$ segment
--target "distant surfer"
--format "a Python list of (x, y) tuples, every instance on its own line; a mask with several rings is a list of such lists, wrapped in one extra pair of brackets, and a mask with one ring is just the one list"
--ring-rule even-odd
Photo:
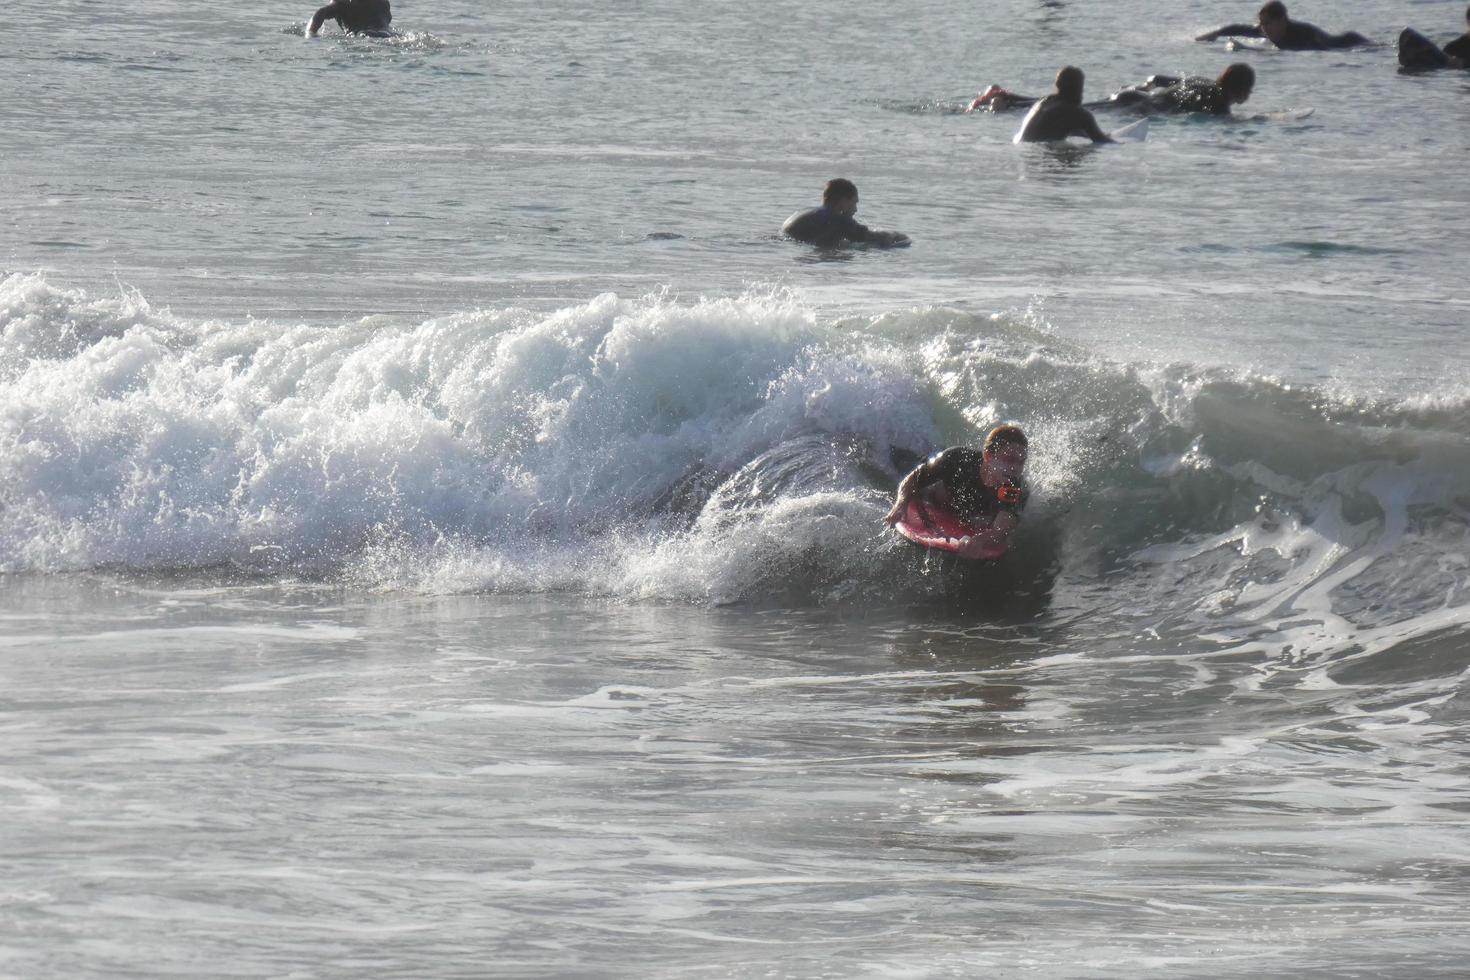
[(1257, 24), (1233, 24), (1199, 35), (1196, 41), (1213, 41), (1222, 37), (1250, 37), (1265, 38), (1278, 48), (1284, 50), (1325, 50), (1352, 47), (1372, 43), (1362, 35), (1352, 31), (1333, 35), (1312, 24), (1289, 19), (1285, 5), (1279, 0), (1272, 0), (1259, 9)]
[(853, 182), (845, 178), (832, 178), (823, 188), (823, 204), (819, 207), (793, 214), (783, 223), (782, 232), (788, 238), (822, 247), (835, 247), (845, 242), (870, 243), (886, 247), (909, 244), (909, 237), (902, 233), (870, 229), (853, 219), (859, 202), (858, 190)]
[[(1405, 28), (1398, 39), (1398, 59), (1401, 66), (1412, 69), (1455, 68), (1470, 68), (1470, 30), (1441, 47), (1411, 28)], [(1470, 27), (1470, 8), (1466, 13), (1467, 27)]]
[(325, 19), (335, 19), (342, 31), (372, 37), (391, 37), (392, 33), (390, 26), (392, 18), (389, 0), (335, 0), (315, 12), (306, 31), (306, 37), (316, 37)]
[[(1158, 74), (1151, 76), (1139, 85), (1127, 87), (1105, 100), (1084, 103), (1083, 108), (1131, 107), (1150, 112), (1200, 112), (1228, 116), (1233, 105), (1243, 103), (1249, 99), (1254, 87), (1255, 71), (1243, 62), (1229, 65), (1215, 80), (1201, 77), (1181, 77)], [(970, 111), (985, 109), (996, 111), (1031, 107), (1040, 99), (1014, 93), (993, 84), (972, 102)]]
[(1063, 140), (1073, 135), (1085, 136), (1096, 142), (1113, 142), (1112, 138), (1101, 130), (1091, 112), (1083, 106), (1084, 72), (1073, 66), (1066, 66), (1059, 70), (1055, 80), (1056, 92), (1035, 102), (1024, 120), (1017, 138), (1018, 142), (1042, 142)]
[(899, 484), (894, 505), (882, 520), (891, 527), (901, 522), (912, 504), (942, 509), (975, 528), (974, 545), (968, 557), (996, 558), (1008, 549), (1010, 536), (1017, 526), (1028, 495), (1022, 476), (1029, 445), (1023, 430), (1016, 425), (1002, 425), (990, 430), (980, 451), (967, 447), (952, 447), (934, 455), (907, 474)]

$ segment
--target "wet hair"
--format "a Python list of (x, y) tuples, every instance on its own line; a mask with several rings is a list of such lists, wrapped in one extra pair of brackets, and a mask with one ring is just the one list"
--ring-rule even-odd
[(1028, 445), (1028, 441), (1023, 431), (1019, 426), (1012, 424), (1003, 424), (992, 429), (986, 438), (983, 447), (984, 452), (997, 451), (1000, 447), (1008, 445), (1019, 447), (1024, 450)]
[(1272, 0), (1260, 8), (1258, 15), (1258, 20), (1275, 20), (1287, 18), (1287, 10), (1284, 4), (1278, 0)]
[(1080, 104), (1082, 101), (1084, 81), (1085, 76), (1081, 69), (1069, 65), (1060, 69), (1056, 76), (1055, 83), (1058, 94), (1069, 101)]
[(823, 206), (829, 206), (841, 201), (857, 196), (858, 192), (854, 183), (846, 178), (833, 178), (826, 183), (823, 190)]
[(1229, 96), (1239, 95), (1248, 97), (1253, 89), (1255, 81), (1255, 73), (1252, 67), (1243, 63), (1233, 63), (1223, 70), (1216, 80), (1216, 84)]

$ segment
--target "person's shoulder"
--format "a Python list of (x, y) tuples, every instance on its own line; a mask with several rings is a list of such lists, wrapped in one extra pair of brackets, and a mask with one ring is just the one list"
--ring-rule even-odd
[(790, 237), (799, 238), (807, 237), (815, 232), (821, 221), (822, 208), (810, 208), (795, 212), (786, 219), (782, 226), (782, 233)]
[(872, 240), (876, 233), (849, 214), (837, 218), (836, 223), (844, 237), (851, 241), (858, 242), (864, 242)]
[(949, 447), (938, 452), (931, 456), (929, 462), (936, 464), (959, 465), (982, 461), (983, 457), (982, 451), (973, 447), (960, 445)]

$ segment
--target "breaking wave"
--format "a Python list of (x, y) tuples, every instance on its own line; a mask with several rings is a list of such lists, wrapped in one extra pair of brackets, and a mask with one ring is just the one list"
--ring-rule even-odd
[[(380, 318), (330, 325), (190, 321), (153, 308), (136, 292), (103, 299), (52, 286), (35, 274), (0, 280), (0, 572), (227, 570), (246, 575), (335, 577), (367, 588), (442, 591), (563, 591), (675, 601), (828, 603), (920, 600), (1019, 579), (1047, 595), (1056, 615), (1150, 616), (1151, 629), (1229, 622), (1234, 640), (1302, 615), (1317, 625), (1293, 632), (1295, 648), (1363, 646), (1366, 636), (1462, 624), (1469, 553), (1470, 398), (1447, 396), (1392, 402), (1190, 366), (1117, 364), (1058, 340), (1026, 313), (983, 316), (938, 307), (830, 322), (779, 290), (718, 299), (603, 295), (561, 310), (478, 309), (411, 324)], [(997, 570), (958, 569), (885, 533), (879, 522), (903, 466), (940, 445), (977, 442), (991, 424), (1015, 419), (1031, 434), (1033, 498), (1014, 552)]]

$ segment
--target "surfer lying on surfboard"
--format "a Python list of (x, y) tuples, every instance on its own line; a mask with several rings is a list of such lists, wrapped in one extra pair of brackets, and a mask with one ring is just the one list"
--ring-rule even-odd
[[(1138, 85), (1126, 87), (1105, 100), (1083, 103), (1084, 108), (1132, 107), (1148, 112), (1201, 112), (1229, 116), (1232, 105), (1246, 102), (1254, 89), (1255, 71), (1243, 62), (1229, 65), (1215, 80), (1197, 77), (1180, 77), (1155, 74)], [(991, 85), (970, 104), (969, 111), (985, 110), (996, 111), (1030, 107), (1040, 100), (1034, 97), (1010, 92), (996, 85)]]
[(1251, 37), (1264, 38), (1281, 50), (1325, 50), (1359, 46), (1369, 44), (1369, 40), (1359, 33), (1351, 31), (1333, 35), (1312, 24), (1291, 19), (1284, 4), (1278, 0), (1272, 0), (1260, 8), (1256, 24), (1231, 24), (1200, 35), (1195, 40), (1208, 42), (1223, 37)]
[(990, 431), (980, 452), (968, 447), (953, 447), (936, 454), (907, 474), (899, 485), (893, 507), (882, 520), (914, 542), (974, 559), (996, 559), (1008, 551), (1010, 534), (1016, 529), (1028, 495), (1022, 477), (1028, 449), (1026, 436), (1017, 425), (1001, 425)]

